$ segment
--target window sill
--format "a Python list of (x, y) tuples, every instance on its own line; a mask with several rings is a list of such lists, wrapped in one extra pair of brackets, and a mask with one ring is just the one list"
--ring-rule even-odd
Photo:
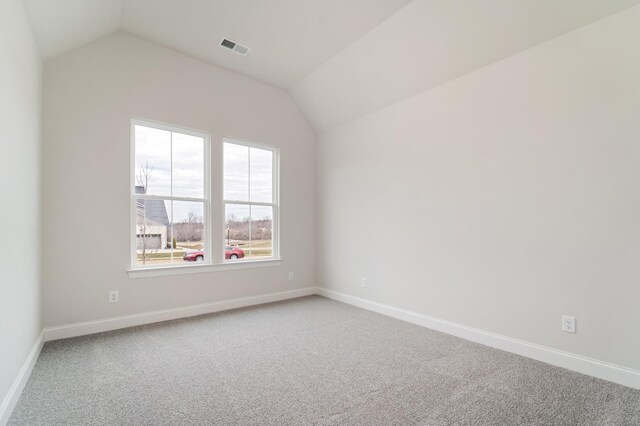
[(244, 269), (250, 269), (268, 267), (276, 267), (281, 265), (281, 259), (269, 259), (267, 260), (259, 260), (241, 261), (218, 264), (197, 264), (173, 266), (155, 267), (132, 269), (126, 270), (130, 279), (191, 274), (215, 272)]

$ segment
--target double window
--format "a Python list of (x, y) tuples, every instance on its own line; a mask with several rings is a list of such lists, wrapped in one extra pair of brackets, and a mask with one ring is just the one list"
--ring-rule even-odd
[[(208, 135), (176, 127), (134, 120), (132, 124), (132, 212), (131, 261), (133, 269), (152, 267), (179, 266), (271, 259), (277, 258), (277, 220), (278, 216), (277, 193), (277, 151), (271, 148), (225, 139), (222, 143), (222, 160), (214, 163), (223, 166), (221, 170), (212, 168), (211, 142)], [(211, 188), (223, 187), (222, 199), (213, 199)]]

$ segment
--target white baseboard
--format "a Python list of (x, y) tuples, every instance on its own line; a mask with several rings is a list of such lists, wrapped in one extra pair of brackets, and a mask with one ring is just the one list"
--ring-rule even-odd
[(41, 332), (36, 341), (32, 349), (28, 355), (19, 373), (5, 397), (0, 406), (0, 426), (6, 425), (12, 412), (15, 407), (24, 388), (29, 378), (33, 368), (37, 360), (44, 343), (43, 332)]
[(318, 294), (332, 299), (402, 320), (459, 337), (488, 346), (520, 355), (553, 365), (623, 385), (631, 388), (640, 389), (640, 371), (616, 365), (575, 354), (539, 345), (448, 321), (356, 297), (324, 288), (318, 288)]
[(256, 305), (310, 295), (317, 294), (317, 287), (307, 287), (293, 290), (234, 299), (170, 309), (154, 311), (131, 315), (110, 318), (99, 320), (49, 327), (44, 328), (44, 340), (48, 341), (80, 336), (158, 322), (194, 316), (238, 308)]

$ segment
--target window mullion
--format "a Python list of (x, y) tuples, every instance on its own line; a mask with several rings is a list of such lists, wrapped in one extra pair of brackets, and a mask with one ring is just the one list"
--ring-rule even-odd
[(266, 206), (275, 206), (275, 203), (261, 202), (249, 202), (245, 201), (227, 200), (223, 200), (224, 203), (232, 204), (245, 205)]
[(170, 246), (171, 260), (173, 263), (174, 253), (173, 241), (174, 237), (174, 200), (171, 200), (171, 214), (170, 233), (171, 241), (169, 242)]
[(173, 188), (173, 164), (174, 160), (173, 155), (173, 130), (170, 133), (170, 191), (171, 199), (170, 204), (171, 208), (170, 229), (171, 242), (170, 245), (170, 257), (172, 264), (174, 259), (173, 244), (173, 234), (174, 230), (173, 226), (174, 220), (174, 211)]
[[(252, 151), (251, 147), (248, 147), (248, 168), (247, 172), (248, 178), (248, 198), (250, 204), (252, 199), (251, 186), (251, 151)], [(252, 241), (252, 206), (253, 205), (249, 204), (249, 256), (252, 257), (253, 246)]]
[(196, 203), (202, 203), (208, 200), (205, 198), (178, 197), (173, 197), (169, 195), (157, 195), (137, 194), (133, 194), (136, 200), (163, 200), (186, 201), (192, 201)]

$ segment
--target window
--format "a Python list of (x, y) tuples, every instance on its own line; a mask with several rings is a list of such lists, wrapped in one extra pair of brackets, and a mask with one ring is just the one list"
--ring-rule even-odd
[(207, 234), (209, 210), (208, 202), (209, 186), (207, 181), (209, 141), (207, 136), (186, 130), (144, 122), (134, 121), (132, 125), (134, 155), (132, 177), (132, 213), (134, 226), (132, 238), (132, 267), (163, 266), (182, 264), (187, 260), (200, 261), (208, 260), (208, 239)]
[[(270, 266), (278, 266), (278, 151), (272, 148), (228, 140), (221, 140), (215, 150), (222, 153), (221, 168), (211, 171), (211, 139), (205, 134), (173, 126), (132, 119), (131, 219), (131, 264), (130, 277), (167, 275), (212, 270)], [(222, 192), (213, 192), (219, 198), (212, 200), (212, 188), (221, 188)]]
[(225, 226), (224, 234), (225, 260), (232, 261), (243, 259), (264, 259), (277, 257), (277, 220), (278, 216), (277, 193), (277, 153), (274, 149), (228, 140), (223, 143), (223, 165)]

